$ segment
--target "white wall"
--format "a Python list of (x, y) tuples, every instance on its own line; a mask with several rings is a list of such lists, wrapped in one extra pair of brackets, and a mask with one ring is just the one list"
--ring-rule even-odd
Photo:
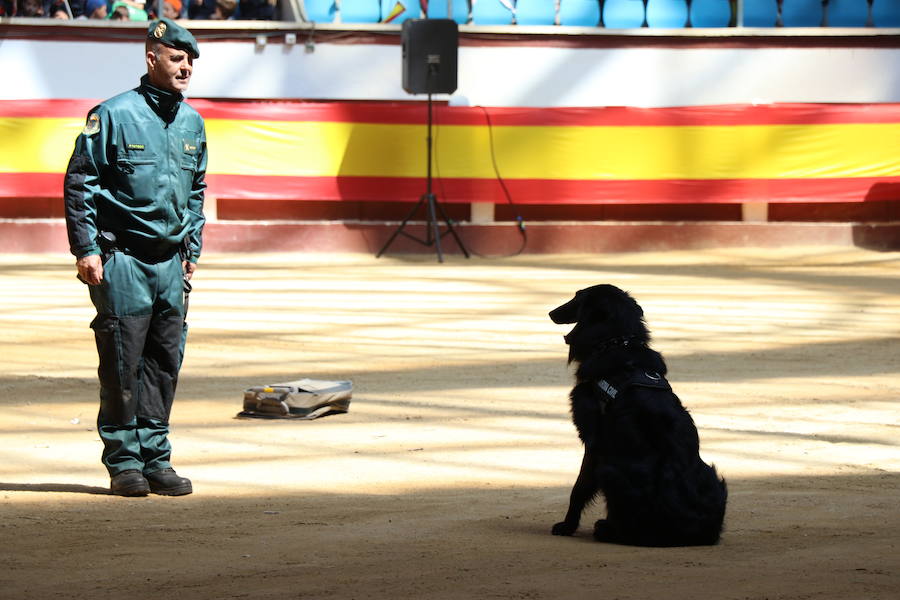
[[(888, 47), (831, 48), (825, 47), (731, 47), (677, 48), (643, 47), (588, 49), (530, 46), (525, 43), (515, 46), (460, 47), (457, 100), (474, 106), (636, 106), (647, 107), (765, 102), (900, 102), (900, 49)], [(194, 97), (407, 100), (414, 98), (401, 89), (401, 46), (385, 44), (343, 44), (317, 43), (314, 52), (306, 52), (300, 35), (300, 43), (292, 46), (271, 42), (260, 48), (253, 41), (201, 42), (201, 58), (195, 63), (195, 77), (189, 94)], [(59, 98), (105, 98), (135, 86), (144, 68), (141, 42), (63, 41), (4, 39), (0, 30), (0, 99)]]

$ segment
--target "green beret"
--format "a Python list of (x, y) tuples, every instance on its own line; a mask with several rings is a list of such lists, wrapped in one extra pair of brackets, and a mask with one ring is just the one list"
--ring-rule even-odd
[(168, 18), (160, 18), (151, 22), (148, 31), (148, 38), (159, 41), (165, 45), (188, 52), (194, 59), (199, 58), (199, 50), (197, 42), (193, 35), (186, 29)]

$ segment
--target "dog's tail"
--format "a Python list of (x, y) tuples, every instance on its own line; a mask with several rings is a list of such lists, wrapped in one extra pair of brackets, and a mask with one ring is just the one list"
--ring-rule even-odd
[(724, 523), (728, 494), (727, 484), (724, 478), (719, 475), (714, 465), (707, 465), (701, 462), (701, 469), (706, 471), (705, 477), (698, 478), (698, 484), (695, 490), (694, 500), (696, 508), (695, 518), (696, 528), (692, 533), (693, 541), (692, 545), (714, 545), (719, 542)]
[(724, 524), (728, 493), (726, 481), (718, 473), (714, 465), (709, 465), (698, 460), (693, 473), (684, 473), (679, 482), (672, 482), (673, 497), (664, 496), (660, 499), (667, 504), (660, 511), (670, 519), (666, 528), (668, 535), (661, 536), (664, 545), (679, 546), (695, 546), (714, 545), (719, 542)]

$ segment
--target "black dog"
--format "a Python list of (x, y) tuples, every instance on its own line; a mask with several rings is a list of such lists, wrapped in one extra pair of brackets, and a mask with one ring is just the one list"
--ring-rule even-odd
[(582, 511), (601, 491), (606, 498), (607, 518), (597, 521), (593, 535), (599, 541), (644, 546), (687, 546), (716, 544), (720, 537), (728, 494), (724, 480), (700, 458), (698, 433), (693, 420), (665, 379), (667, 368), (661, 355), (648, 346), (650, 336), (643, 319), (643, 310), (631, 296), (613, 285), (598, 285), (579, 291), (572, 300), (550, 312), (550, 318), (557, 324), (576, 323), (565, 339), (569, 347), (569, 362), (577, 362), (576, 383), (570, 394), (572, 417), (585, 448), (583, 463), (572, 492), (565, 520), (552, 527), (553, 535), (572, 535), (578, 527)]

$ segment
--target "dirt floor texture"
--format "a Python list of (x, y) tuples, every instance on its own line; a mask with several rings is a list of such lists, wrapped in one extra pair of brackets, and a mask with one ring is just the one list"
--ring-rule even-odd
[[(357, 254), (205, 255), (193, 281), (188, 348), (172, 419), (173, 463), (195, 486), (192, 496), (128, 498), (110, 496), (95, 424), (98, 403), (91, 306), (68, 255), (0, 256), (0, 599), (90, 598), (283, 599), (317, 598), (540, 599), (900, 599), (900, 457), (897, 399), (900, 394), (900, 256), (839, 247), (594, 255), (548, 255), (495, 259), (451, 257), (439, 265), (433, 255), (380, 258)], [(546, 315), (581, 287), (610, 282), (630, 291), (643, 306), (655, 345), (669, 363), (669, 380), (698, 423), (703, 459), (715, 463), (730, 484), (724, 539), (715, 547), (650, 549), (595, 543), (589, 525), (604, 514), (602, 502), (588, 511), (575, 538), (551, 537), (550, 526), (562, 518), (582, 454), (566, 405), (571, 380), (561, 328)], [(306, 422), (236, 420), (245, 387), (301, 378), (353, 380), (354, 394), (349, 413)]]

